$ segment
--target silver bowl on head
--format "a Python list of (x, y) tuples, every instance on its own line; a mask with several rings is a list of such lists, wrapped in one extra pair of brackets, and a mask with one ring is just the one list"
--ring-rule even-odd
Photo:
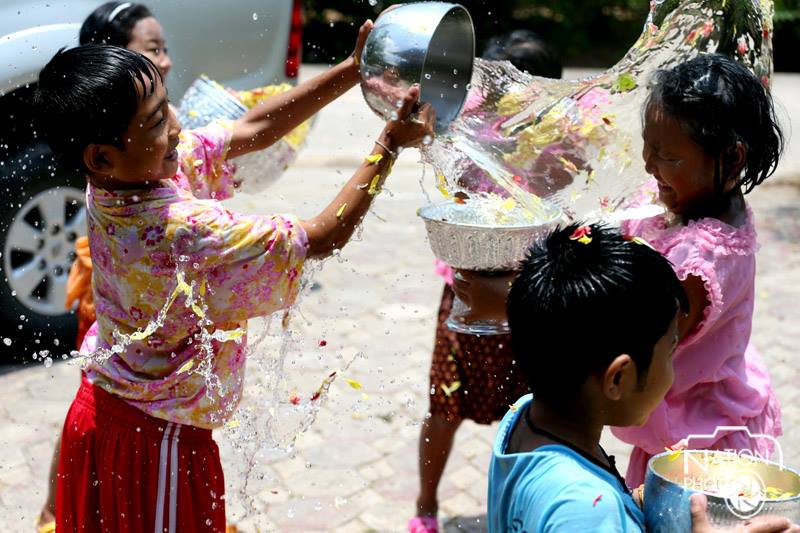
[[(431, 248), (437, 258), (458, 270), (480, 271), (488, 275), (516, 270), (535, 240), (552, 230), (561, 218), (561, 213), (555, 209), (547, 220), (532, 222), (521, 222), (505, 225), (494, 225), (475, 223), (476, 214), (469, 204), (458, 204), (454, 202), (443, 202), (422, 207), (417, 213), (424, 220)], [(498, 316), (475, 318), (470, 307), (456, 295), (453, 301), (451, 312), (446, 322), (448, 328), (459, 333), (478, 335), (490, 335), (509, 333), (507, 318)]]
[(475, 37), (471, 18), (467, 10), (460, 5), (441, 2), (422, 2), (400, 5), (379, 16), (365, 44), (360, 63), (361, 85), (365, 99), (370, 108), (386, 120), (396, 111), (398, 102), (406, 90), (415, 83), (421, 84), (420, 102), (431, 104), (436, 113), (435, 131), (442, 132), (458, 116), (466, 99), (471, 79), (475, 54)]
[(522, 222), (506, 225), (491, 225), (471, 222), (476, 216), (467, 204), (460, 204), (453, 202), (444, 202), (423, 206), (417, 213), (424, 220), (431, 248), (437, 258), (456, 269), (479, 271), (508, 271), (517, 269), (519, 262), (524, 259), (528, 250), (537, 238), (551, 231), (561, 219), (561, 213), (555, 210), (547, 220), (531, 222)]
[(666, 452), (652, 457), (649, 461), (645, 480), (644, 503), (645, 522), (648, 533), (671, 533), (691, 531), (690, 496), (697, 491), (706, 494), (708, 501), (708, 517), (712, 525), (719, 527), (737, 526), (741, 521), (760, 515), (773, 515), (786, 517), (795, 523), (800, 522), (800, 474), (794, 469), (747, 454), (710, 450), (687, 450), (680, 452)]

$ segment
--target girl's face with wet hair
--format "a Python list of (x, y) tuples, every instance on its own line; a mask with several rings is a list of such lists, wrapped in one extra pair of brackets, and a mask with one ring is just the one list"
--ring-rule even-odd
[(152, 61), (158, 68), (163, 78), (166, 79), (167, 75), (171, 68), (172, 64), (167, 52), (165, 37), (162, 27), (154, 17), (147, 17), (138, 21), (132, 29), (130, 40), (126, 47), (131, 50), (140, 53)]
[(643, 156), (646, 171), (655, 177), (658, 184), (659, 200), (673, 213), (701, 212), (704, 204), (711, 203), (717, 194), (714, 181), (716, 158), (710, 155), (685, 132), (678, 121), (658, 106), (652, 105), (646, 110), (643, 134)]

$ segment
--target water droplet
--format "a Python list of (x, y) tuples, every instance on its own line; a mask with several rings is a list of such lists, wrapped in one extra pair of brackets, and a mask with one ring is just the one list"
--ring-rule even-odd
[(453, 83), (453, 88), (456, 89), (458, 88), (458, 84), (456, 82), (454, 85)]
[(6, 337), (6, 338), (3, 339), (3, 343), (7, 346), (9, 346), (12, 344), (12, 340), (11, 339)]
[(44, 364), (45, 368), (49, 368), (52, 367), (53, 363), (53, 362), (52, 358), (48, 356), (44, 360)]
[(210, 518), (205, 521), (205, 522), (207, 526), (211, 526), (212, 524), (212, 520)]
[(377, 5), (377, 0), (368, 0), (369, 5), (374, 7), (375, 6)]
[(255, 12), (253, 12), (252, 17), (253, 21), (257, 21), (258, 19), (258, 14)]
[(453, 74), (456, 75), (458, 74), (458, 70), (457, 69), (453, 69)]
[(390, 115), (390, 120), (395, 121), (398, 119), (398, 113), (395, 111), (393, 111)]
[(424, 75), (425, 79), (430, 80), (431, 78), (431, 74), (429, 73), (427, 73)]
[(433, 140), (432, 136), (428, 135), (425, 135), (422, 140), (422, 144), (428, 146), (426, 145), (430, 145), (433, 141)]
[(294, 509), (290, 508), (287, 511), (287, 517), (291, 519), (292, 518), (295, 516), (295, 512)]
[(321, 511), (323, 506), (322, 506), (321, 502), (317, 501), (314, 506), (314, 510), (317, 511)]
[(401, 108), (403, 104), (403, 100), (402, 99), (398, 99), (395, 104), (395, 107), (399, 109), (400, 108)]

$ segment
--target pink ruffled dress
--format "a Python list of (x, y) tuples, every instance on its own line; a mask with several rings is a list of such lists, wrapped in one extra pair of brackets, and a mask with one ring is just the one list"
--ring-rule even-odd
[[(625, 233), (641, 237), (671, 261), (679, 278), (683, 280), (692, 275), (702, 279), (709, 299), (701, 324), (680, 343), (673, 357), (675, 380), (666, 397), (642, 427), (612, 428), (613, 435), (635, 446), (631, 456), (626, 478), (628, 486), (635, 487), (643, 483), (649, 458), (684, 439), (689, 439), (688, 449), (747, 450), (765, 459), (773, 452), (773, 440), (754, 435), (781, 436), (780, 408), (763, 361), (750, 342), (754, 304), (755, 256), (757, 245), (752, 213), (748, 208), (746, 224), (736, 228), (714, 218), (706, 218), (684, 225), (668, 226), (666, 217), (662, 216), (627, 222), (622, 228)], [(720, 426), (744, 426), (748, 431), (717, 431)]]

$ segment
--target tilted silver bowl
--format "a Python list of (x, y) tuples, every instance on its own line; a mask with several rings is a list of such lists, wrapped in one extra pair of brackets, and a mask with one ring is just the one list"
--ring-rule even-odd
[[(774, 515), (786, 517), (796, 523), (800, 522), (800, 474), (793, 469), (752, 456), (712, 450), (688, 450), (681, 452), (666, 452), (655, 456), (649, 461), (645, 480), (644, 503), (645, 522), (648, 533), (678, 533), (691, 531), (690, 496), (696, 492), (705, 493), (708, 499), (708, 517), (713, 526), (728, 527), (737, 525), (744, 519), (759, 515)], [(762, 489), (773, 488), (790, 496), (767, 499), (759, 494), (759, 485)]]
[(397, 102), (411, 85), (420, 83), (420, 102), (432, 104), (436, 114), (436, 132), (442, 132), (458, 116), (466, 99), (471, 79), (475, 54), (475, 38), (471, 17), (465, 8), (456, 4), (440, 2), (422, 2), (400, 5), (379, 16), (365, 44), (360, 63), (361, 85), (366, 102), (379, 116), (388, 119), (397, 108)]
[(528, 250), (537, 238), (550, 232), (562, 218), (560, 212), (554, 211), (551, 218), (533, 223), (520, 223), (513, 225), (492, 225), (470, 222), (474, 217), (474, 212), (467, 206), (448, 201), (443, 203), (429, 204), (419, 209), (418, 214), (424, 220), (431, 248), (437, 258), (456, 269), (486, 271), (507, 271), (516, 269), (519, 262), (524, 259)]

